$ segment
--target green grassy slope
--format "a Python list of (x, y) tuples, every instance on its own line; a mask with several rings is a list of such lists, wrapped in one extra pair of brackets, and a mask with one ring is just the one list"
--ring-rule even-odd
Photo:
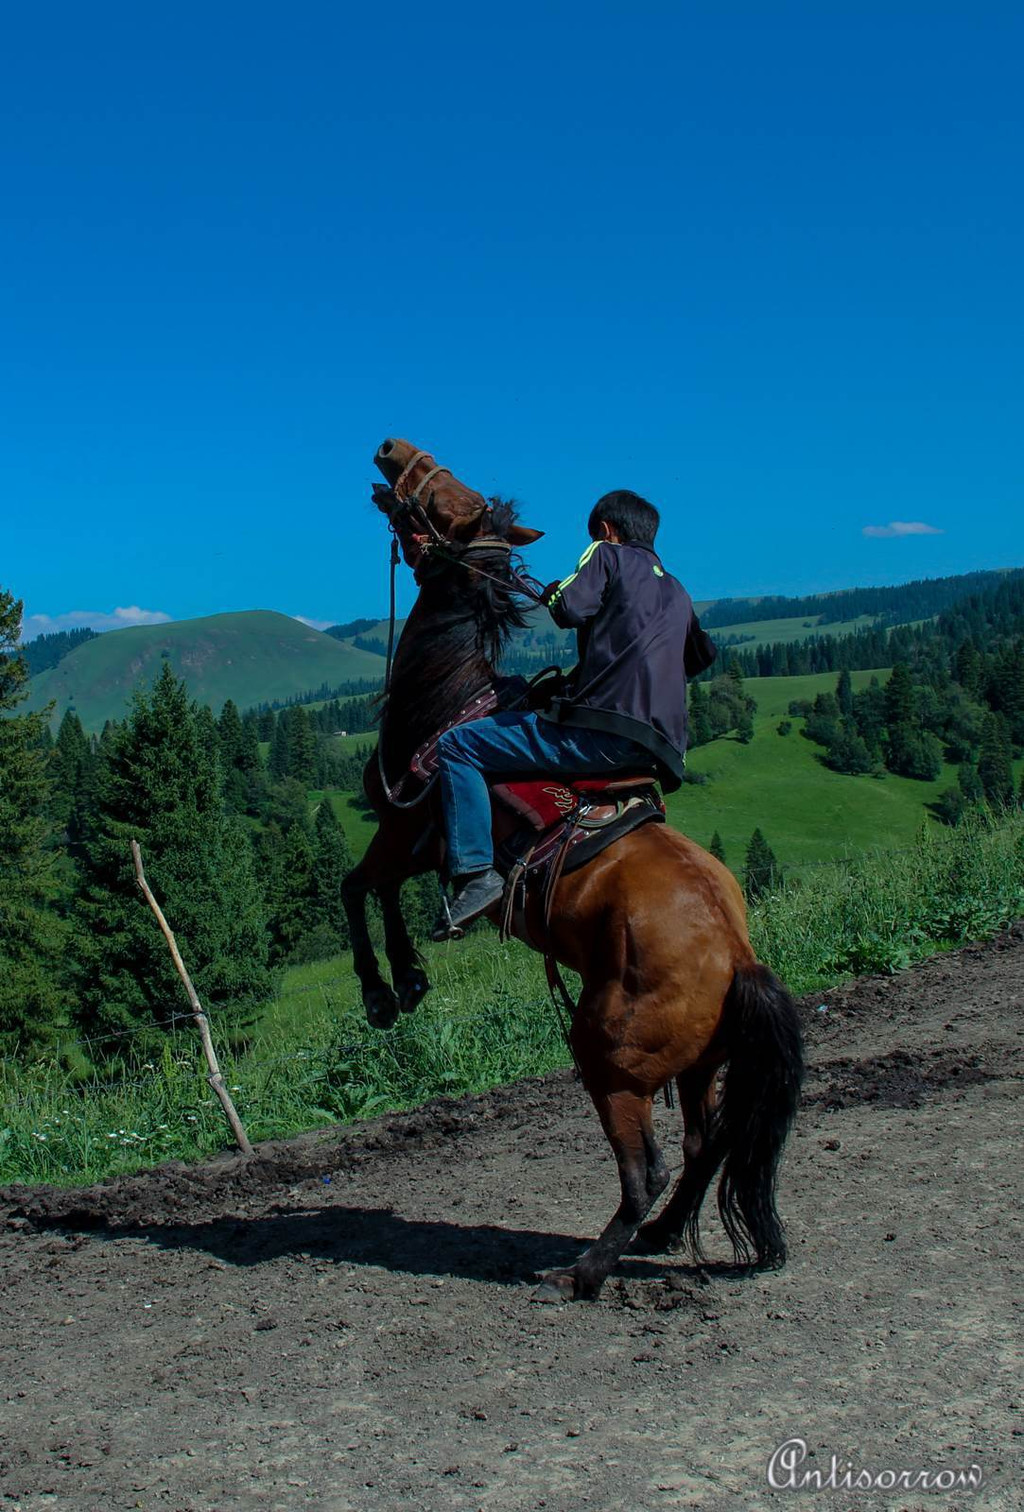
[[(956, 779), (956, 767), (945, 767), (936, 782), (918, 782), (888, 774), (882, 778), (845, 776), (829, 770), (820, 762), (821, 748), (802, 737), (803, 720), (793, 718), (791, 733), (781, 737), (776, 731), (792, 700), (813, 699), (817, 693), (836, 689), (834, 673), (786, 678), (748, 679), (744, 685), (758, 703), (753, 740), (746, 746), (725, 737), (688, 753), (688, 769), (710, 778), (704, 786), (688, 784), (666, 800), (670, 822), (706, 847), (716, 828), (722, 835), (729, 865), (740, 871), (751, 832), (760, 826), (783, 865), (798, 866), (866, 851), (899, 849), (913, 843), (922, 825), (934, 825), (927, 806)], [(361, 856), (374, 832), (375, 822), (348, 803), (349, 794), (331, 793), (331, 798), (354, 853)], [(885, 683), (889, 669), (851, 673), (854, 690), (867, 686), (873, 677)], [(349, 737), (345, 744), (370, 744), (373, 735)]]
[[(754, 827), (759, 827), (783, 864), (797, 865), (875, 849), (893, 849), (912, 844), (922, 823), (933, 823), (926, 806), (956, 779), (956, 767), (946, 767), (935, 782), (920, 782), (888, 774), (883, 778), (846, 776), (829, 770), (820, 762), (821, 748), (802, 737), (803, 720), (793, 719), (791, 733), (783, 737), (776, 732), (791, 699), (813, 698), (817, 692), (834, 690), (836, 679), (833, 673), (790, 678), (748, 679), (744, 685), (758, 703), (754, 738), (748, 746), (723, 738), (687, 754), (688, 770), (709, 776), (706, 786), (687, 785), (667, 800), (670, 822), (706, 847), (716, 828), (723, 838), (727, 862), (738, 871), (743, 865), (746, 846)], [(866, 686), (873, 675), (885, 682), (888, 669), (851, 673), (854, 689)]]
[(107, 719), (122, 717), (136, 685), (154, 680), (165, 656), (176, 674), (185, 678), (191, 696), (218, 711), (229, 697), (242, 709), (261, 702), (283, 699), (326, 683), (332, 686), (360, 678), (381, 679), (382, 660), (273, 611), (256, 610), (109, 632), (77, 648), (55, 667), (31, 680), (29, 708), (38, 709), (55, 700), (55, 722), (73, 705), (87, 730), (98, 731)]
[[(866, 615), (844, 621), (822, 624), (820, 615), (791, 618), (743, 621), (715, 627), (708, 633), (723, 646), (729, 636), (752, 637), (742, 643), (744, 649), (752, 650), (763, 644), (800, 642), (819, 635), (842, 637), (873, 625), (876, 619)], [(532, 610), (527, 628), (513, 636), (513, 647), (541, 651), (545, 634), (553, 631), (561, 644), (570, 649), (574, 638), (570, 633), (557, 630), (545, 611)], [(384, 619), (363, 631), (363, 636), (386, 644), (389, 624)], [(396, 644), (405, 624), (405, 619), (396, 622)], [(694, 604), (698, 615), (706, 609), (711, 601)]]
[(762, 644), (801, 642), (817, 635), (845, 636), (872, 625), (876, 621), (870, 616), (863, 616), (846, 621), (826, 624), (820, 624), (820, 616), (757, 621), (749, 621), (714, 627), (709, 633), (718, 643), (723, 643), (729, 635), (752, 636), (752, 640), (744, 642), (744, 648), (753, 649)]
[[(787, 716), (790, 701), (812, 700), (821, 692), (836, 692), (837, 673), (821, 673), (788, 677), (750, 678), (744, 680), (744, 688), (756, 702), (758, 716), (773, 716), (777, 719)], [(884, 686), (890, 675), (889, 667), (875, 670), (856, 670), (851, 672), (851, 683), (855, 692), (867, 687), (875, 677)]]

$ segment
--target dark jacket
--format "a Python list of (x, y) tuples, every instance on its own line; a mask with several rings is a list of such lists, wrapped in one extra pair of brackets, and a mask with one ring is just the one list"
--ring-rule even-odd
[(548, 604), (556, 625), (577, 630), (579, 663), (566, 697), (554, 700), (547, 716), (563, 724), (613, 732), (633, 740), (652, 756), (664, 789), (674, 791), (681, 785), (686, 744), (686, 679), (712, 663), (716, 653), (713, 644), (700, 627), (688, 592), (663, 567), (653, 550), (639, 545), (595, 542), (585, 551), (575, 572), (558, 585)]

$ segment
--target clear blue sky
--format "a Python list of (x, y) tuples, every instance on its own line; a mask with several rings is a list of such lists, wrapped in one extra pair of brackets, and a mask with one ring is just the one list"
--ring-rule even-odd
[[(663, 508), (662, 554), (697, 597), (831, 588), (1024, 562), (1024, 90), (1024, 9), (1019, 4), (853, 3), (408, 5), (180, 3), (162, 7), (97, 3), (10, 7), (0, 57), (0, 579), (38, 616), (136, 606), (176, 617), (263, 606), (330, 622), (384, 609), (385, 531), (368, 503), (374, 447), (389, 433), (410, 437), (479, 488), (520, 497), (525, 521), (550, 532), (530, 556), (541, 579), (561, 574), (580, 551), (588, 506), (608, 487), (636, 487)], [(863, 535), (893, 521), (927, 524), (934, 534)]]

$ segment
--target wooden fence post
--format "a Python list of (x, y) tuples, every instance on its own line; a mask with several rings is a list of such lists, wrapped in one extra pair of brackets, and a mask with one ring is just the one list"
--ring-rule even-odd
[(131, 848), (137, 882), (156, 918), (169, 947), (174, 964), (186, 990), (192, 1010), (192, 1015), (200, 1036), (208, 1068), (207, 1080), (220, 1102), (240, 1151), (247, 1156), (254, 1154), (253, 1149), (229, 1092), (223, 1081), (210, 1033), (209, 1023), (179, 951), (172, 931), (145, 878), (139, 843), (132, 839)]

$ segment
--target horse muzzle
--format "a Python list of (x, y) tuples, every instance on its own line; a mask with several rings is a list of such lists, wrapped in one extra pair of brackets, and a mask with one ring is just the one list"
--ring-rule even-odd
[(411, 461), (417, 454), (417, 448), (404, 439), (389, 437), (382, 442), (375, 454), (373, 461), (391, 486), (396, 482)]

